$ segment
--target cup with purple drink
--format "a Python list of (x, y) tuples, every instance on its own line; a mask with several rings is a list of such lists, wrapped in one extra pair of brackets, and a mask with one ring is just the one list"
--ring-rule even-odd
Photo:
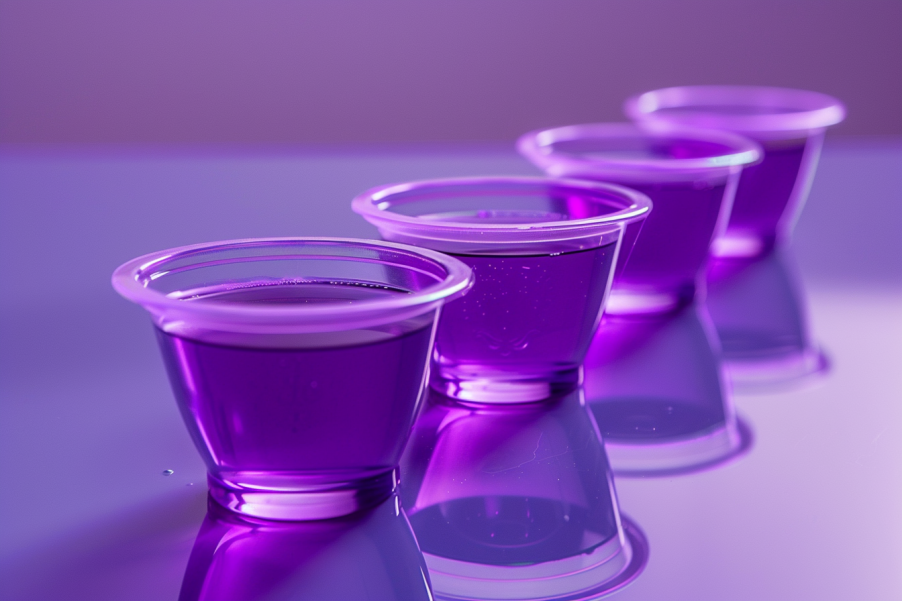
[(646, 218), (652, 205), (644, 194), (609, 184), (536, 178), (496, 177), (423, 181), (379, 187), (363, 193), (353, 200), (353, 209), (377, 227), (384, 239), (431, 248), (454, 256), (472, 268), (477, 281), (471, 294), (444, 311), (437, 330), (430, 380), (432, 388), (461, 401), (496, 403), (532, 402), (572, 390), (581, 381), (581, 365), (601, 315), (626, 224)]
[(811, 185), (827, 127), (840, 123), (845, 118), (845, 108), (839, 100), (824, 94), (809, 91), (768, 87), (740, 86), (688, 86), (654, 90), (628, 99), (623, 107), (629, 117), (640, 123), (709, 129), (738, 133), (757, 141), (763, 148), (763, 159), (759, 164), (747, 167), (742, 173), (729, 222), (713, 247), (714, 255), (728, 257), (751, 257), (765, 254), (777, 244), (788, 239)]
[(655, 203), (655, 209), (645, 221), (629, 260), (614, 282), (608, 313), (657, 313), (671, 311), (693, 302), (703, 278), (711, 241), (728, 217), (735, 187), (743, 167), (757, 161), (761, 155), (758, 145), (748, 139), (728, 133), (668, 128), (646, 130), (630, 124), (601, 123), (569, 126), (528, 133), (519, 139), (518, 148), (523, 155), (550, 175), (616, 183), (644, 193)]
[(121, 295), (145, 308), (151, 315), (177, 403), (191, 435), (207, 466), (211, 498), (228, 509), (250, 516), (278, 520), (323, 519), (349, 514), (384, 501), (396, 488), (398, 461), (411, 427), (423, 388), (435, 327), (442, 305), (466, 292), (472, 284), (472, 271), (464, 263), (437, 252), (384, 242), (322, 238), (279, 238), (239, 240), (182, 247), (142, 256), (119, 267), (113, 275), (113, 286)]

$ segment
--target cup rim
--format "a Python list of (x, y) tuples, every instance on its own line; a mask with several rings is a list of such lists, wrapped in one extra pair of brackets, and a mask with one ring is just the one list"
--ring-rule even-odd
[[(140, 305), (157, 317), (166, 314), (212, 328), (220, 327), (227, 330), (247, 332), (282, 333), (313, 332), (351, 329), (403, 319), (424, 313), (468, 291), (474, 280), (471, 268), (457, 259), (429, 249), (390, 242), (360, 239), (329, 237), (269, 237), (227, 240), (182, 246), (143, 255), (120, 265), (112, 275), (112, 287), (125, 298)], [(289, 245), (311, 243), (323, 246), (352, 246), (392, 251), (432, 262), (444, 270), (445, 278), (421, 290), (388, 298), (366, 299), (354, 304), (294, 305), (260, 305), (220, 303), (198, 299), (186, 302), (142, 285), (142, 276), (148, 277), (152, 269), (164, 266), (168, 261), (221, 250)], [(412, 271), (424, 271), (414, 266), (409, 266)]]
[[(638, 182), (727, 172), (759, 161), (762, 155), (760, 147), (757, 143), (747, 138), (727, 132), (668, 126), (643, 126), (630, 123), (610, 122), (571, 125), (529, 132), (519, 138), (517, 144), (518, 152), (551, 175), (594, 175)], [(685, 158), (641, 158), (619, 157), (588, 158), (575, 154), (555, 151), (552, 146), (556, 143), (583, 139), (624, 138), (666, 139), (678, 136), (696, 141), (715, 143), (730, 148), (730, 152), (709, 157)]]
[[(480, 242), (551, 241), (579, 234), (584, 231), (607, 226), (618, 227), (622, 223), (644, 218), (652, 208), (652, 203), (646, 194), (616, 184), (570, 179), (521, 176), (489, 176), (434, 179), (384, 185), (372, 188), (356, 196), (352, 202), (352, 209), (366, 219), (379, 225), (390, 223), (396, 227), (426, 228), (441, 235), (443, 239), (470, 242), (477, 238)], [(446, 189), (483, 186), (499, 190), (485, 193), (486, 197), (503, 190), (550, 190), (569, 191), (589, 196), (604, 197), (609, 200), (621, 200), (626, 205), (622, 209), (598, 216), (573, 220), (541, 221), (526, 223), (484, 223), (464, 221), (433, 221), (389, 211), (387, 201), (390, 197), (407, 193), (428, 193)]]
[[(747, 134), (789, 132), (800, 132), (822, 129), (842, 122), (846, 115), (845, 106), (840, 100), (819, 92), (781, 87), (704, 85), (672, 87), (653, 90), (630, 97), (624, 102), (623, 109), (628, 118), (638, 121), (658, 121), (695, 127), (723, 129)], [(690, 106), (706, 107), (725, 105), (755, 107), (762, 109), (773, 108), (773, 111), (750, 115), (731, 115), (708, 113), (697, 113), (692, 115), (664, 116), (657, 112), (662, 109)]]

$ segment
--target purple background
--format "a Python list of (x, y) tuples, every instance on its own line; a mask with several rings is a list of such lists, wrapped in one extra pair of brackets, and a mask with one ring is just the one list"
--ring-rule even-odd
[(300, 143), (477, 140), (510, 140), (530, 129), (578, 122), (622, 119), (619, 104), (630, 94), (661, 86), (707, 83), (746, 83), (809, 88), (835, 95), (849, 104), (850, 118), (835, 133), (853, 135), (902, 134), (902, 3), (897, 0), (826, 1), (820, 0), (637, 0), (574, 1), (498, 0), (351, 2), (344, 0), (268, 0), (262, 1), (104, 0), (4, 0), (0, 5), (0, 143), (296, 144)]
[[(659, 86), (698, 83), (772, 84), (822, 90), (848, 102), (850, 119), (832, 131), (795, 239), (817, 337), (831, 351), (835, 371), (815, 388), (736, 400), (755, 430), (756, 446), (743, 460), (719, 470), (678, 478), (617, 481), (621, 507), (648, 533), (652, 548), (648, 570), (616, 599), (898, 599), (902, 594), (902, 430), (902, 327), (901, 146), (898, 140), (842, 140), (842, 135), (902, 135), (902, 1), (727, 0), (360, 2), (310, 0), (249, 2), (0, 0), (0, 142), (9, 145), (0, 155), (0, 473), (8, 489), (0, 498), (0, 599), (175, 599), (205, 508), (204, 468), (178, 415), (145, 313), (114, 294), (108, 278), (118, 264), (140, 254), (182, 244), (236, 237), (279, 235), (376, 236), (375, 230), (349, 210), (351, 196), (370, 186), (421, 177), (536, 172), (512, 150), (512, 139), (527, 129), (590, 120), (619, 120), (624, 96)], [(172, 146), (243, 145), (238, 151), (197, 152)], [(270, 145), (318, 145), (335, 142), (338, 148), (274, 151)], [(74, 147), (53, 152), (22, 150), (28, 144), (70, 144)], [(369, 150), (358, 142), (414, 142)], [(495, 140), (489, 144), (421, 144), (456, 140)], [(89, 144), (128, 145), (90, 150)]]

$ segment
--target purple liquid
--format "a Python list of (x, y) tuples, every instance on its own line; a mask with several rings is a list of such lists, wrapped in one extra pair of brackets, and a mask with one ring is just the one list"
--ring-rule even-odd
[(477, 282), (469, 294), (444, 308), (437, 331), (435, 356), (440, 377), (446, 380), (477, 379), (481, 377), (521, 379), (535, 378), (553, 381), (558, 375), (577, 371), (582, 362), (600, 318), (602, 306), (615, 255), (616, 244), (591, 249), (554, 255), (528, 256), (483, 256), (453, 255), (473, 268)]
[[(313, 334), (261, 336), (233, 334), (213, 342), (157, 331), (158, 339), (178, 404), (190, 432), (209, 468), (211, 480), (229, 489), (293, 490), (310, 486), (374, 477), (394, 469), (409, 433), (422, 386), (432, 332), (432, 313), (414, 320), (413, 329), (389, 328)], [(346, 303), (396, 292), (341, 285), (310, 284), (248, 288), (214, 295), (220, 302), (307, 303)]]
[(801, 170), (806, 144), (806, 139), (785, 142), (765, 144), (765, 157), (761, 163), (744, 169), (737, 189), (730, 219), (727, 228), (727, 234), (755, 235), (763, 240), (766, 248), (772, 247), (780, 221), (786, 211)]
[(673, 294), (681, 299), (693, 299), (697, 279), (704, 269), (726, 189), (726, 183), (712, 184), (701, 182), (681, 182), (662, 184), (624, 184), (648, 195), (654, 203), (654, 208), (644, 223), (628, 262), (614, 283), (614, 290), (650, 291)]

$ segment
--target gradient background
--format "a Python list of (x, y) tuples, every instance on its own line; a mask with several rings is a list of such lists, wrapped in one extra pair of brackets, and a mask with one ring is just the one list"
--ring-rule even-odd
[(530, 129), (587, 121), (621, 120), (620, 104), (627, 95), (662, 86), (711, 83), (774, 85), (813, 89), (837, 96), (849, 104), (849, 119), (835, 130), (835, 135), (902, 135), (902, 3), (898, 0), (554, 0), (457, 0), (453, 2), (312, 0), (217, 1), (203, 0), (0, 0), (0, 142), (11, 144), (297, 144), (479, 140), (510, 140)]

